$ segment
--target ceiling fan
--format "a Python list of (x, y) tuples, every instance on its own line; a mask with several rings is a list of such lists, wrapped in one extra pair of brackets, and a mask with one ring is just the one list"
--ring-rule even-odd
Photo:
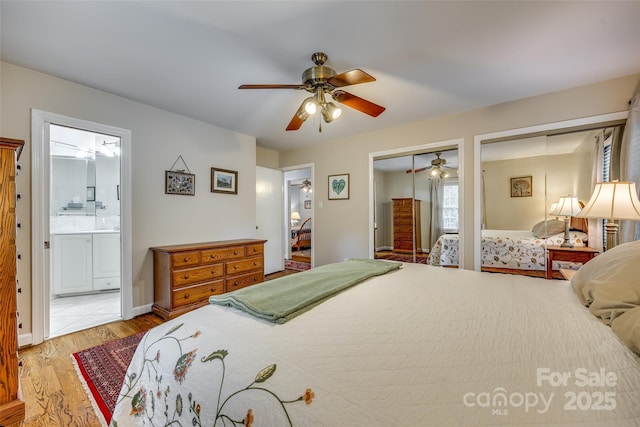
[[(306, 90), (314, 95), (306, 98), (299, 107), (286, 129), (287, 131), (298, 130), (307, 118), (320, 110), (323, 119), (327, 124), (341, 116), (342, 110), (332, 102), (327, 102), (326, 94), (336, 101), (373, 117), (380, 115), (386, 108), (340, 89), (346, 86), (376, 81), (374, 77), (359, 69), (355, 69), (338, 74), (331, 68), (324, 65), (328, 57), (324, 52), (315, 52), (311, 58), (316, 65), (302, 72), (302, 84), (241, 84), (238, 89), (285, 89)], [(318, 131), (322, 131), (322, 122)]]
[(299, 184), (295, 184), (300, 187), (300, 189), (306, 192), (312, 192), (312, 188), (311, 184), (312, 184), (310, 180), (306, 179), (305, 179)]
[[(435, 153), (436, 158), (431, 161), (431, 167), (426, 167), (420, 168), (415, 170), (415, 174), (429, 169), (428, 174), (429, 178), (434, 178), (438, 177), (442, 179), (446, 178), (450, 175), (446, 169), (449, 169), (445, 165), (447, 162), (447, 160), (440, 157), (442, 153), (439, 152)], [(411, 169), (406, 171), (407, 174), (413, 172)]]

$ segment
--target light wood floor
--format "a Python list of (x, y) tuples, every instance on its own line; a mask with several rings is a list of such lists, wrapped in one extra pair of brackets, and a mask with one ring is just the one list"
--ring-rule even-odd
[[(22, 349), (19, 353), (21, 386), (26, 408), (26, 416), (23, 426), (54, 427), (69, 427), (73, 426), (92, 427), (101, 426), (73, 366), (71, 354), (78, 351), (105, 343), (114, 339), (126, 337), (164, 323), (162, 319), (152, 314), (146, 314), (127, 321), (119, 321), (51, 339), (39, 345)], [(297, 272), (291, 269), (269, 275), (264, 279), (268, 280)]]
[(26, 408), (25, 426), (49, 426), (53, 427), (72, 426), (84, 426), (91, 427), (100, 425), (81, 383), (74, 369), (71, 357), (72, 353), (140, 332), (145, 331), (163, 322), (160, 318), (152, 314), (146, 314), (127, 321), (118, 321), (71, 334), (51, 339), (39, 345), (23, 349), (18, 353), (21, 362), (20, 375), (22, 390)]

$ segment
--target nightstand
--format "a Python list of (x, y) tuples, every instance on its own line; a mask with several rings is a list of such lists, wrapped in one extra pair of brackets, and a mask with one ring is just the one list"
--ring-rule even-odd
[(571, 247), (549, 246), (547, 248), (547, 260), (546, 279), (552, 279), (552, 271), (553, 261), (564, 261), (586, 263), (598, 254), (598, 251), (589, 247)]

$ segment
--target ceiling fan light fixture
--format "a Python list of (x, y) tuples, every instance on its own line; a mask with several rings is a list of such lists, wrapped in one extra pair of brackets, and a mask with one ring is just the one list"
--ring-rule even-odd
[(309, 97), (303, 101), (303, 106), (304, 110), (308, 115), (312, 115), (315, 114), (318, 108), (318, 104), (317, 100), (313, 97)]
[(343, 111), (332, 102), (328, 102), (330, 103), (325, 103), (322, 107), (322, 115), (325, 122), (330, 123), (334, 120), (340, 117)]
[(435, 166), (430, 169), (429, 174), (431, 177), (435, 177), (439, 175), (441, 173), (441, 169), (437, 166)]

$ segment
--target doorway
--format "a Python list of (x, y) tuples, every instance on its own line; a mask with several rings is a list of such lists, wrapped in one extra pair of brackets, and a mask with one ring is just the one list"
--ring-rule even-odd
[(33, 183), (32, 198), (33, 221), (32, 226), (32, 309), (33, 317), (32, 334), (33, 344), (37, 344), (49, 338), (124, 318), (132, 318), (131, 290), (130, 185), (130, 131), (49, 113), (32, 110), (33, 153), (32, 158)]
[(312, 167), (303, 167), (299, 169), (292, 169), (284, 172), (285, 194), (284, 213), (286, 224), (285, 240), (286, 244), (285, 257), (285, 270), (303, 271), (310, 269), (313, 264), (313, 223), (314, 201), (313, 197), (315, 186)]
[(120, 153), (121, 141), (119, 137), (52, 124), (49, 128), (49, 145), (50, 163), (49, 226), (50, 242), (49, 337), (58, 336), (121, 319), (120, 274)]

